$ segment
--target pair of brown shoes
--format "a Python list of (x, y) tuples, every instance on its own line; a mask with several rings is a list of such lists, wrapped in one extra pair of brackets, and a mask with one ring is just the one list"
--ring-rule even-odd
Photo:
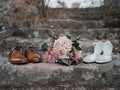
[(33, 63), (42, 62), (40, 55), (37, 53), (34, 47), (28, 47), (25, 51), (22, 46), (17, 46), (13, 48), (10, 52), (9, 57), (9, 61), (13, 64), (24, 64), (29, 62)]

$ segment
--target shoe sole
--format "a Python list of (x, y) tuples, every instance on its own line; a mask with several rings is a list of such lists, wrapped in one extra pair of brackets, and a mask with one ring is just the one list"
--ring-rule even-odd
[(43, 62), (39, 60), (35, 60), (37, 61), (27, 61), (30, 63), (38, 63)]
[(113, 61), (109, 61), (107, 62), (96, 62), (94, 63), (100, 64), (104, 64), (112, 62)]
[(10, 62), (10, 63), (18, 65), (23, 65), (29, 63), (27, 62)]

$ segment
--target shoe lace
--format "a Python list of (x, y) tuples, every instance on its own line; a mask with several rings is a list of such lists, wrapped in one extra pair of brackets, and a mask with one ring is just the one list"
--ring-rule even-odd
[(17, 55), (23, 54), (23, 48), (21, 46), (17, 46), (13, 48), (9, 54), (9, 57), (16, 55)]

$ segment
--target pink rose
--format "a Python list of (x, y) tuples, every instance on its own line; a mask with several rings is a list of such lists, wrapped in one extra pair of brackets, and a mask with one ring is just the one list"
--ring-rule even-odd
[(51, 55), (47, 53), (43, 56), (45, 62), (52, 62), (51, 59)]
[(57, 50), (53, 49), (52, 47), (48, 47), (48, 50), (43, 57), (45, 62), (53, 63), (56, 62), (57, 56), (58, 58), (58, 54)]
[(47, 51), (50, 53), (52, 51), (52, 47), (48, 47)]
[(78, 56), (82, 56), (82, 50), (75, 50), (75, 55)]
[(81, 53), (82, 55), (82, 51), (80, 50), (75, 50), (75, 53), (74, 54), (72, 53), (69, 54), (69, 58), (72, 60), (75, 60), (79, 62), (83, 60), (82, 57)]

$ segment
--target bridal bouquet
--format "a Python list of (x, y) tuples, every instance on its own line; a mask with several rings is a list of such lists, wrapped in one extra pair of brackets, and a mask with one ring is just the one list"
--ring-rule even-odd
[(78, 42), (79, 38), (75, 38), (74, 36), (70, 34), (66, 35), (62, 34), (58, 35), (54, 33), (52, 34), (53, 40), (54, 38), (53, 44), (52, 46), (48, 46), (47, 43), (45, 43), (42, 45), (42, 49), (47, 50), (43, 56), (44, 62), (53, 63), (59, 63), (67, 65), (76, 64), (82, 61), (82, 51)]

